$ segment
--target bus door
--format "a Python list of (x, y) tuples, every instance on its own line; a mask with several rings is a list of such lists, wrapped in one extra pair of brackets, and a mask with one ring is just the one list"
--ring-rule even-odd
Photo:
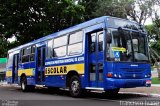
[(89, 51), (88, 49), (89, 65), (88, 63), (89, 67), (89, 83), (90, 87), (103, 87), (102, 83), (103, 85), (103, 56), (104, 58), (103, 53), (104, 55), (103, 46), (103, 31), (96, 31), (98, 32), (89, 33), (89, 37), (88, 35), (89, 39), (87, 40), (89, 40), (88, 44), (89, 48), (88, 46)]
[(46, 51), (45, 53), (46, 49), (44, 45), (43, 47), (41, 47), (37, 48), (37, 65), (35, 66), (37, 66), (36, 70), (37, 68), (36, 74), (37, 84), (43, 84), (43, 83), (45, 80), (44, 69), (45, 71), (45, 60), (46, 56), (45, 58), (46, 54), (45, 55)]
[(12, 83), (17, 83), (18, 79), (18, 66), (19, 54), (15, 54), (13, 58), (13, 70)]

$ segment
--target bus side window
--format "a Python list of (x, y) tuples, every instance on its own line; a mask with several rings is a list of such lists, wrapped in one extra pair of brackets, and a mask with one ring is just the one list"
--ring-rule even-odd
[(95, 52), (96, 44), (96, 35), (95, 34), (97, 33), (93, 33), (91, 36), (90, 40), (92, 41), (89, 42), (90, 46), (90, 52)]
[(90, 64), (90, 68), (89, 66), (90, 70), (90, 81), (95, 81), (96, 79), (96, 65), (94, 64)]
[(38, 49), (38, 67), (40, 67), (41, 63), (41, 59), (42, 61), (41, 56), (41, 49)]
[(8, 54), (8, 57), (7, 66), (12, 66), (13, 64), (13, 53), (9, 53), (11, 54)]
[(22, 63), (29, 62), (29, 59), (31, 51), (31, 47), (28, 47), (24, 49), (23, 50)]
[(103, 51), (103, 33), (100, 33), (98, 36), (98, 51)]
[(22, 61), (22, 50), (20, 50), (19, 59), (19, 63), (23, 62)]
[(69, 39), (68, 52), (67, 54), (70, 55), (74, 55), (81, 54), (83, 49), (82, 47), (83, 41), (83, 31), (79, 31), (74, 33), (73, 33), (69, 35)]
[(53, 43), (53, 57), (61, 57), (66, 56), (67, 51), (66, 53), (67, 50), (67, 46), (68, 36), (66, 35), (64, 35), (57, 38), (54, 38)]
[(24, 52), (26, 50), (22, 49), (22, 53), (21, 58), (23, 64), (25, 62), (24, 55), (25, 55)]
[(34, 44), (31, 48), (30, 61), (35, 61), (35, 54), (36, 46)]
[(53, 39), (52, 39), (48, 41), (48, 45), (47, 58), (52, 58), (53, 56)]

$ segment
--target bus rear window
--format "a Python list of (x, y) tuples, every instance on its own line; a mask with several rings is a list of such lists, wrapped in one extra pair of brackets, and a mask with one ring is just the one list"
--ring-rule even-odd
[(13, 53), (10, 53), (8, 57), (7, 66), (12, 66), (13, 64)]

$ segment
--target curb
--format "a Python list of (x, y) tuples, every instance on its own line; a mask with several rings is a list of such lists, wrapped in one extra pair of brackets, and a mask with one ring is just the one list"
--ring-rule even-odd
[(160, 84), (151, 84), (151, 87), (160, 87)]
[(131, 92), (118, 92), (121, 94), (133, 94), (146, 96), (156, 97), (160, 98), (160, 94), (151, 94), (143, 93)]
[(18, 87), (18, 84), (0, 84), (0, 86), (7, 87)]
[[(132, 92), (118, 92), (121, 94), (133, 94), (147, 96), (156, 97), (160, 98), (160, 94), (150, 94), (148, 93), (149, 94), (145, 93)], [(0, 86), (9, 87), (19, 87), (18, 84), (0, 84)], [(152, 84), (152, 87), (160, 87), (160, 84)]]
[(0, 84), (0, 86), (4, 86), (4, 87), (8, 86), (12, 86), (8, 84)]

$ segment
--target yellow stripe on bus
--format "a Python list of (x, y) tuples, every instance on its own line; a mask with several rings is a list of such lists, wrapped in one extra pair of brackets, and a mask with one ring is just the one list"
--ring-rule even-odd
[(21, 76), (23, 73), (27, 76), (33, 76), (33, 69), (20, 69), (22, 70), (18, 70), (18, 76)]
[(45, 75), (65, 75), (70, 71), (74, 70), (78, 72), (78, 74), (84, 74), (84, 64), (74, 64), (72, 65), (68, 65), (58, 66), (46, 67), (45, 70)]
[[(74, 70), (78, 72), (78, 74), (84, 74), (84, 64), (74, 64), (70, 65), (56, 66), (46, 67), (45, 70), (45, 75), (65, 75), (70, 71)], [(23, 73), (27, 76), (34, 76), (33, 71), (35, 69), (20, 69), (22, 70), (18, 70), (18, 76), (21, 76)], [(6, 77), (11, 77), (12, 75), (12, 71), (8, 70), (10, 71), (6, 71)]]
[(13, 71), (9, 70), (7, 71), (6, 72), (6, 77), (11, 77), (12, 76), (12, 72)]

